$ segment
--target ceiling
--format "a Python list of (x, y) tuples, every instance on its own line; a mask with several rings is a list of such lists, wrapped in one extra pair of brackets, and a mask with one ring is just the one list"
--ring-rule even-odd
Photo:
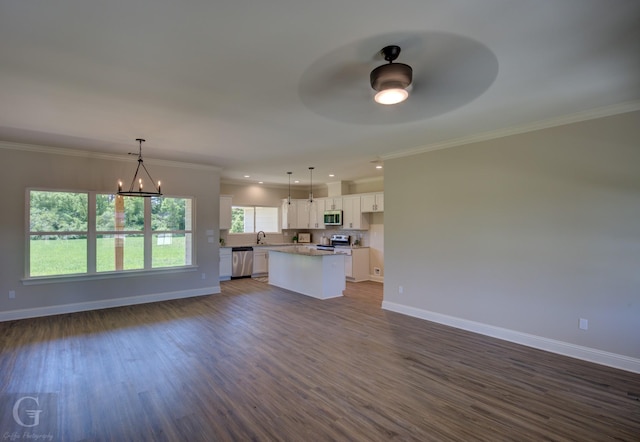
[[(137, 150), (136, 137), (148, 139), (142, 150), (146, 159), (174, 160), (219, 166), (224, 180), (286, 184), (289, 170), (295, 178), (308, 183), (308, 166), (314, 166), (313, 183), (360, 180), (383, 174), (372, 163), (397, 156), (596, 115), (640, 109), (640, 0), (483, 0), (327, 0), (320, 2), (292, 0), (118, 0), (89, 2), (82, 0), (0, 1), (0, 140), (119, 154)], [(374, 102), (368, 72), (384, 62), (378, 51), (391, 43), (403, 47), (398, 61), (414, 67), (413, 89), (407, 102), (385, 107)]]

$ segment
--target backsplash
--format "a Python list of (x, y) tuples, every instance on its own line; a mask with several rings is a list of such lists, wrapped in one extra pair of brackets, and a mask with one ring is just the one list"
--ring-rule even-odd
[[(356, 239), (360, 240), (360, 246), (369, 246), (369, 235), (368, 231), (334, 230), (316, 230), (292, 229), (290, 230), (285, 230), (281, 233), (267, 233), (264, 242), (268, 244), (274, 244), (293, 243), (292, 238), (299, 232), (311, 232), (311, 242), (317, 244), (321, 244), (323, 235), (328, 238), (333, 234), (341, 234), (350, 235), (352, 242)], [(257, 233), (248, 233), (230, 234), (227, 232), (221, 232), (221, 237), (224, 241), (226, 246), (244, 246), (256, 244)]]

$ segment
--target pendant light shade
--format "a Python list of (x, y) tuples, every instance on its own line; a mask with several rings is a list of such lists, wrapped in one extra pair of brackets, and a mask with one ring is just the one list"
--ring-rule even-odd
[(291, 205), (291, 178), (292, 172), (287, 172), (288, 176), (288, 197), (287, 201), (288, 205)]
[(379, 51), (389, 63), (375, 68), (370, 74), (370, 83), (372, 88), (377, 91), (374, 100), (378, 103), (388, 105), (400, 103), (408, 98), (409, 94), (407, 90), (412, 81), (412, 68), (405, 64), (392, 62), (399, 56), (401, 50), (399, 46), (388, 46)]
[[(117, 194), (121, 196), (147, 197), (158, 196), (162, 196), (161, 189), (161, 182), (157, 181), (157, 187), (155, 186), (154, 181), (143, 162), (142, 153), (142, 143), (147, 140), (139, 138), (135, 140), (139, 142), (138, 164), (130, 186), (128, 190), (123, 190), (123, 185), (122, 181), (118, 181), (118, 190)], [(144, 185), (141, 170), (142, 169), (149, 180), (149, 185), (152, 190), (143, 190)], [(137, 190), (133, 190), (137, 187)]]

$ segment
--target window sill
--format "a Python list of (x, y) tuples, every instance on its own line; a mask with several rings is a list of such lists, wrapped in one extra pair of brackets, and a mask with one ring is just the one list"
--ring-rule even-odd
[(136, 277), (163, 274), (194, 272), (198, 269), (198, 265), (162, 268), (147, 270), (134, 270), (115, 272), (107, 272), (91, 274), (62, 275), (58, 276), (47, 276), (26, 278), (22, 279), (22, 285), (32, 285), (74, 282), (109, 279), (116, 279), (130, 277)]

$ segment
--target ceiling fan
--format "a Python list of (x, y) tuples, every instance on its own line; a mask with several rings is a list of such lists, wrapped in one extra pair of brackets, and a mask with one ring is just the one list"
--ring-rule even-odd
[[(394, 124), (423, 120), (445, 113), (469, 103), (489, 88), (498, 74), (498, 60), (489, 48), (477, 41), (467, 37), (445, 32), (424, 31), (381, 34), (347, 44), (324, 54), (308, 67), (302, 75), (298, 88), (300, 98), (306, 107), (324, 117), (344, 123), (373, 125)], [(411, 94), (410, 98), (396, 106), (379, 106), (374, 96), (387, 89), (399, 89), (396, 93), (400, 96)], [(402, 63), (395, 62), (399, 57), (402, 52)]]

